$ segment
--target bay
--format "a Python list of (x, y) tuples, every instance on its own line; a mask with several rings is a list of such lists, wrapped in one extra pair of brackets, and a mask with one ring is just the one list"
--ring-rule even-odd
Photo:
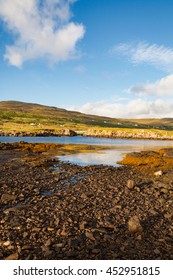
[[(31, 143), (49, 143), (72, 144), (79, 144), (100, 145), (104, 145), (108, 147), (108, 149), (102, 150), (98, 152), (90, 153), (82, 153), (60, 156), (58, 158), (63, 161), (81, 165), (85, 166), (86, 165), (92, 165), (99, 164), (107, 165), (118, 166), (117, 161), (121, 160), (126, 153), (135, 152), (145, 150), (157, 150), (157, 149), (173, 147), (173, 141), (169, 140), (149, 140), (123, 139), (101, 138), (80, 136), (70, 137), (67, 136), (63, 137), (58, 137), (54, 136), (46, 137), (26, 137), (0, 136), (0, 142), (4, 142), (11, 143), (16, 142), (23, 141)], [(113, 148), (109, 149), (109, 147), (110, 146)]]

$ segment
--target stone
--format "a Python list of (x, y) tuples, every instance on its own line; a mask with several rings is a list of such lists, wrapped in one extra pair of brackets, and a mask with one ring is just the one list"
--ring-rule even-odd
[(169, 192), (167, 189), (163, 188), (160, 190), (161, 193), (168, 194)]
[(142, 235), (140, 235), (142, 234), (138, 235), (136, 239), (139, 241), (143, 240), (142, 239)]
[(100, 253), (100, 249), (93, 249), (92, 252), (94, 254), (99, 254)]
[(169, 213), (165, 214), (164, 213), (164, 218), (169, 219), (171, 219), (173, 215), (173, 213), (169, 214)]
[(48, 250), (44, 252), (44, 256), (46, 257), (50, 257), (52, 255), (53, 251), (52, 250)]
[(28, 235), (28, 233), (26, 232), (23, 233), (23, 238), (26, 238)]
[(11, 242), (9, 241), (7, 241), (2, 244), (7, 247), (11, 245)]
[(19, 258), (18, 253), (15, 253), (10, 255), (6, 258), (4, 259), (6, 260), (18, 260), (18, 256)]
[(129, 189), (133, 189), (135, 184), (134, 181), (129, 179), (127, 182), (127, 188)]
[(86, 231), (85, 234), (88, 239), (89, 237), (89, 239), (94, 241), (95, 239), (95, 238), (92, 232)]
[(58, 226), (59, 226), (60, 220), (60, 218), (56, 218), (55, 221), (55, 225)]
[(7, 203), (10, 201), (12, 201), (16, 199), (16, 196), (14, 195), (6, 194), (2, 194), (1, 198), (1, 202), (6, 204)]
[(155, 249), (154, 252), (157, 256), (158, 255), (160, 254), (160, 250), (159, 249)]
[(61, 135), (66, 136), (77, 136), (77, 133), (74, 131), (69, 129), (65, 129), (61, 131)]
[(63, 244), (64, 243), (56, 243), (58, 244), (54, 244), (52, 247), (56, 250), (58, 250), (64, 247)]
[(47, 230), (50, 231), (54, 231), (54, 228), (50, 227), (48, 227)]
[(52, 240), (50, 239), (49, 239), (45, 242), (44, 246), (48, 247), (52, 244)]
[(64, 228), (61, 232), (62, 237), (63, 236), (67, 236), (68, 234)]
[(81, 198), (83, 199), (87, 199), (87, 195), (83, 193), (82, 192)]
[(81, 230), (84, 230), (87, 223), (86, 221), (82, 221), (79, 226), (80, 231)]
[(128, 229), (130, 233), (142, 233), (143, 229), (140, 222), (139, 218), (136, 216), (134, 216), (130, 218), (128, 222)]
[(164, 175), (163, 174), (163, 172), (161, 170), (159, 171), (154, 172), (154, 175), (159, 177), (160, 176)]
[(42, 229), (40, 228), (35, 227), (31, 229), (33, 230), (31, 231), (36, 232), (38, 232)]

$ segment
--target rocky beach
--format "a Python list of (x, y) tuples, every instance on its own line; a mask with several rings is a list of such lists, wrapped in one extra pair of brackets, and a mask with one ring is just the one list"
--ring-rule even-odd
[(94, 260), (98, 259), (142, 259), (173, 259), (173, 149), (167, 149), (157, 152), (132, 153), (125, 158), (122, 166), (118, 167), (105, 166), (101, 165), (84, 167), (61, 162), (54, 155), (55, 146), (41, 144), (36, 150), (36, 144), (18, 143), (8, 144), (0, 143), (0, 209), (1, 213), (0, 222), (0, 260), (45, 260), (90, 259)]

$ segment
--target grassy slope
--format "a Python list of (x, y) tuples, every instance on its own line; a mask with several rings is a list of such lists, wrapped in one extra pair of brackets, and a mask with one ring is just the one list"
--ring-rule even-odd
[(85, 131), (90, 128), (97, 129), (112, 130), (117, 128), (140, 129), (154, 129), (169, 130), (171, 134), (173, 127), (173, 119), (147, 119), (141, 120), (117, 119), (100, 116), (90, 115), (83, 114), (78, 112), (68, 111), (67, 110), (54, 107), (45, 106), (37, 104), (27, 103), (15, 101), (2, 101), (0, 104), (0, 130), (9, 131), (13, 130), (18, 131), (22, 131), (31, 132), (45, 130), (47, 129), (56, 131), (60, 130), (64, 128), (68, 128), (77, 131)]

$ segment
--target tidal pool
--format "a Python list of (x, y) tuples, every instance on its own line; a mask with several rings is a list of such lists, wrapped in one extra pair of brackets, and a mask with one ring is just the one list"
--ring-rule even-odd
[(125, 147), (117, 147), (114, 149), (103, 150), (95, 152), (71, 154), (69, 155), (58, 156), (58, 157), (61, 161), (79, 165), (83, 166), (92, 165), (104, 165), (117, 166), (121, 166), (117, 162), (123, 159), (123, 158), (127, 153), (144, 151), (145, 150), (155, 150), (163, 148), (163, 146), (145, 146), (147, 147), (141, 146), (127, 147), (123, 146)]

